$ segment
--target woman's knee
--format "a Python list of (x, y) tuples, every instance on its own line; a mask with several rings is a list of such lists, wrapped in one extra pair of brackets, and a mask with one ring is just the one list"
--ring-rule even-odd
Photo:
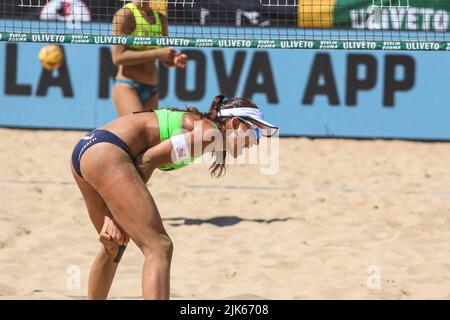
[(156, 237), (152, 237), (148, 239), (144, 239), (140, 241), (135, 241), (136, 244), (147, 258), (149, 256), (168, 259), (170, 260), (172, 256), (174, 247), (172, 241), (168, 235), (160, 233)]

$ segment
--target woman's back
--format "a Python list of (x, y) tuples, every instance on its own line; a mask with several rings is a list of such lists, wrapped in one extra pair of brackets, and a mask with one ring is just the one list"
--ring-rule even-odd
[(100, 129), (108, 130), (119, 136), (130, 148), (135, 156), (145, 150), (159, 143), (168, 139), (172, 136), (182, 133), (183, 130), (191, 131), (194, 127), (194, 122), (201, 119), (199, 116), (182, 110), (159, 109), (155, 110), (136, 113), (129, 115), (120, 117), (110, 122), (99, 128)]
[(143, 112), (120, 117), (110, 122), (99, 128), (110, 131), (119, 136), (129, 147), (132, 151), (132, 154), (135, 156), (147, 149), (159, 143), (159, 129), (157, 115), (153, 112)]

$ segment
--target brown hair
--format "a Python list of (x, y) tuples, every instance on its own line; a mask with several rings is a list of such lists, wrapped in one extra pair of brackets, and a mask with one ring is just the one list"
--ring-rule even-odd
[[(250, 108), (258, 108), (251, 100), (239, 97), (233, 98), (228, 98), (223, 95), (216, 95), (213, 100), (208, 111), (205, 113), (200, 112), (197, 108), (189, 106), (184, 111), (198, 115), (202, 118), (206, 118), (217, 124), (220, 130), (225, 137), (226, 123), (232, 117), (219, 117), (219, 112), (224, 109), (243, 107)], [(226, 151), (212, 151), (215, 155), (215, 159), (209, 168), (211, 176), (217, 178), (225, 175), (226, 171)], [(176, 108), (166, 108), (173, 110), (181, 110)]]

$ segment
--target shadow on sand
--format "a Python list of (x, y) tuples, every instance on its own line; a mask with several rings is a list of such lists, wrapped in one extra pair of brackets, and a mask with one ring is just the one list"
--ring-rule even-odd
[(263, 219), (248, 219), (242, 218), (235, 216), (218, 216), (220, 217), (215, 217), (207, 219), (194, 219), (181, 217), (173, 218), (166, 218), (162, 220), (169, 221), (171, 226), (196, 225), (207, 224), (211, 224), (219, 227), (223, 227), (232, 226), (244, 221), (248, 222), (252, 222), (269, 224), (275, 222), (284, 222), (293, 219), (289, 217), (285, 218)]

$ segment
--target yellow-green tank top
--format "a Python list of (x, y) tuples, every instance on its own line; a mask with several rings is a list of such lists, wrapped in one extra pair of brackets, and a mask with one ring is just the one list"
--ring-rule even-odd
[[(155, 18), (156, 24), (151, 24), (145, 19), (140, 11), (134, 3), (127, 3), (122, 7), (129, 9), (133, 14), (135, 21), (135, 27), (134, 31), (129, 35), (134, 36), (154, 36), (159, 37), (163, 36), (162, 26), (159, 14), (157, 11), (152, 9), (152, 12)], [(146, 46), (130, 45), (129, 47), (133, 50), (146, 50), (160, 48), (160, 46)]]

